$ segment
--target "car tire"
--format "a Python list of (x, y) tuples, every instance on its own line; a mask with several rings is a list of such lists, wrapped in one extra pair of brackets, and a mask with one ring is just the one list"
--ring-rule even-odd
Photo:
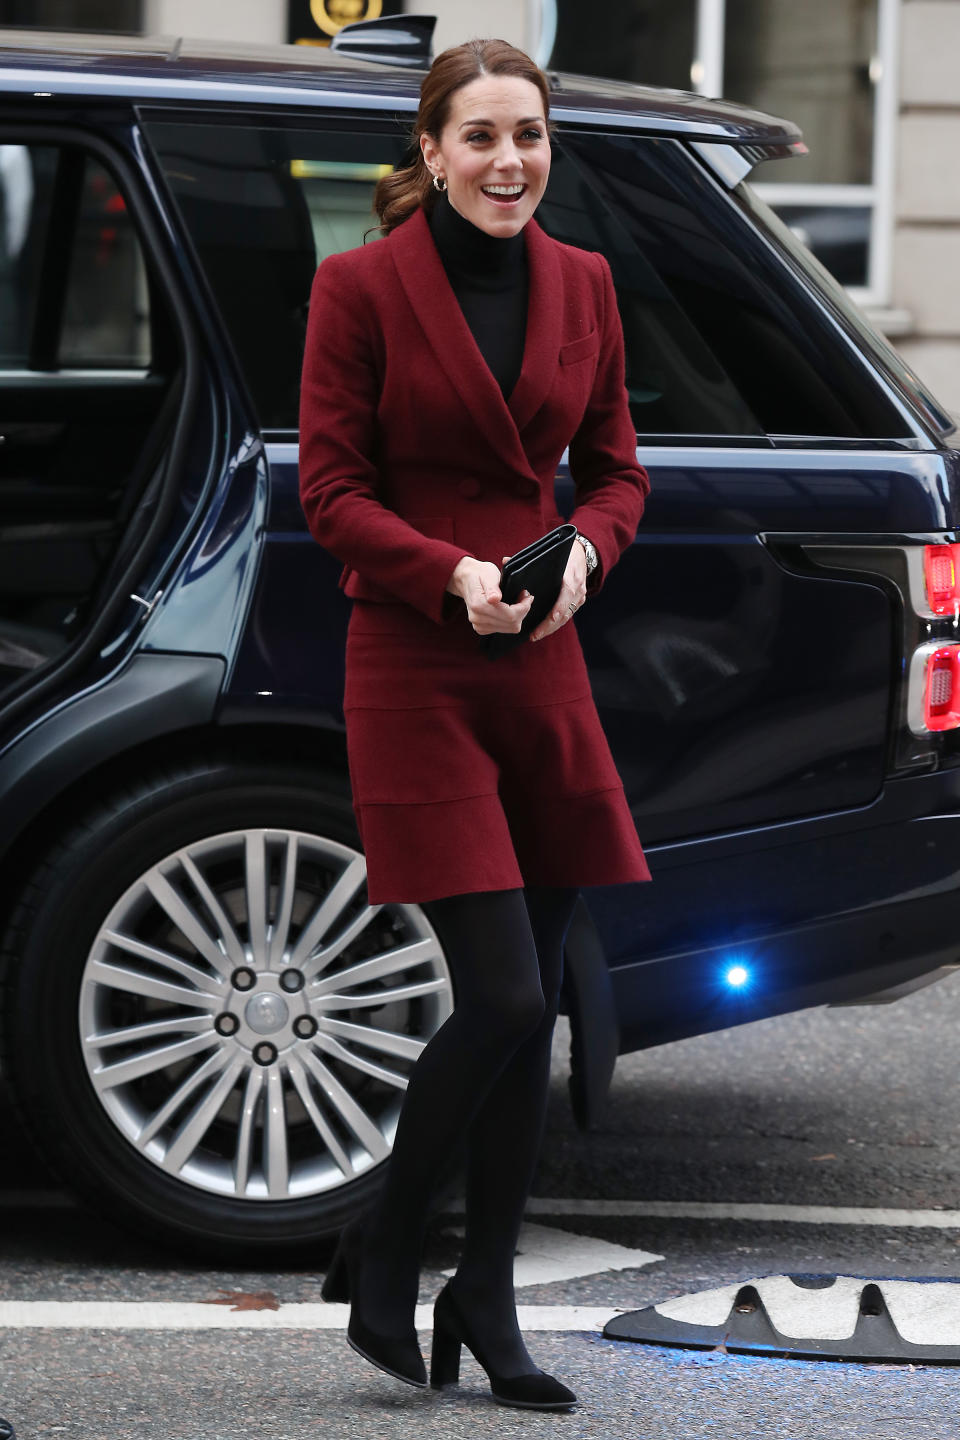
[(368, 906), (364, 868), (347, 788), (340, 777), (311, 769), (213, 757), (169, 768), (111, 795), (71, 827), (26, 884), (2, 946), (8, 996), (3, 1019), (13, 1092), (29, 1135), (55, 1173), (101, 1211), (145, 1235), (227, 1259), (304, 1254), (304, 1247), (328, 1239), (371, 1200), (379, 1185), (407, 1075), (418, 1052), (452, 1010), (453, 995), (441, 944), (421, 908), (411, 905)]

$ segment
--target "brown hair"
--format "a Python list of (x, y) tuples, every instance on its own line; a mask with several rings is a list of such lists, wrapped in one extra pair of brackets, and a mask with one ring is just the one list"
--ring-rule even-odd
[(446, 49), (434, 61), (422, 85), (418, 112), (411, 140), (412, 160), (379, 181), (375, 191), (373, 207), (380, 220), (380, 229), (387, 234), (420, 207), (431, 209), (435, 193), (431, 173), (424, 162), (420, 147), (420, 137), (428, 133), (437, 143), (449, 116), (451, 100), (456, 91), (472, 81), (486, 75), (516, 76), (530, 81), (539, 89), (543, 102), (545, 119), (549, 118), (549, 85), (546, 75), (525, 52), (500, 39), (472, 39), (466, 43)]

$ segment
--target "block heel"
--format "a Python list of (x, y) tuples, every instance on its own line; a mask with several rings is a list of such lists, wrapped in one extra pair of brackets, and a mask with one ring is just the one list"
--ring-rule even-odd
[(460, 1362), (462, 1343), (458, 1336), (442, 1324), (438, 1319), (435, 1310), (435, 1315), (430, 1372), (430, 1384), (432, 1388), (438, 1389), (459, 1383)]

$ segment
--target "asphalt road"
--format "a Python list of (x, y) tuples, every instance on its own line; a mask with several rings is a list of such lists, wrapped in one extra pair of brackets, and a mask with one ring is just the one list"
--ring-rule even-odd
[[(566, 1103), (563, 1033), (558, 1038), (547, 1141), (535, 1188), (538, 1235), (560, 1255), (573, 1234), (664, 1257), (625, 1269), (589, 1271), (526, 1285), (517, 1294), (523, 1304), (633, 1309), (679, 1295), (775, 1273), (960, 1278), (960, 1229), (737, 1218), (672, 1218), (631, 1212), (649, 1201), (960, 1210), (960, 1161), (955, 1078), (960, 1016), (960, 974), (893, 1006), (815, 1011), (740, 1028), (620, 1060), (603, 1128), (588, 1137), (577, 1133)], [(812, 1362), (653, 1348), (605, 1341), (597, 1329), (531, 1332), (531, 1351), (581, 1395), (579, 1410), (563, 1417), (515, 1412), (491, 1404), (481, 1370), (465, 1358), (461, 1390), (438, 1395), (411, 1390), (375, 1373), (346, 1347), (341, 1330), (24, 1328), (0, 1327), (0, 1412), (15, 1423), (21, 1440), (43, 1435), (109, 1440), (217, 1437), (441, 1437), (549, 1434), (682, 1440), (747, 1436), (956, 1440), (958, 1371), (943, 1367)], [(271, 1292), (282, 1305), (317, 1302), (322, 1276), (305, 1265), (279, 1273), (211, 1268), (178, 1259), (63, 1202), (0, 1110), (0, 1301), (141, 1301), (164, 1306), (214, 1299), (223, 1291)], [(457, 1217), (437, 1221), (429, 1239), (421, 1300), (428, 1304), (457, 1255)], [(49, 1204), (17, 1203), (18, 1195), (44, 1190)]]

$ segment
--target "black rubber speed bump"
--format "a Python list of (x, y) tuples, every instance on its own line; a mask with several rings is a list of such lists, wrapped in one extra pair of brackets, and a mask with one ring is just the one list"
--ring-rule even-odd
[[(614, 1317), (603, 1329), (605, 1338), (668, 1347), (727, 1350), (733, 1353), (774, 1355), (789, 1358), (847, 1360), (888, 1363), (960, 1364), (960, 1282), (929, 1280), (870, 1280), (828, 1275), (767, 1276), (741, 1285), (727, 1303), (724, 1290), (688, 1296)], [(886, 1287), (903, 1326), (918, 1339), (907, 1338), (898, 1328), (884, 1292)], [(724, 1319), (715, 1321), (718, 1303), (730, 1304)], [(714, 1323), (698, 1322), (697, 1309), (701, 1308)]]

